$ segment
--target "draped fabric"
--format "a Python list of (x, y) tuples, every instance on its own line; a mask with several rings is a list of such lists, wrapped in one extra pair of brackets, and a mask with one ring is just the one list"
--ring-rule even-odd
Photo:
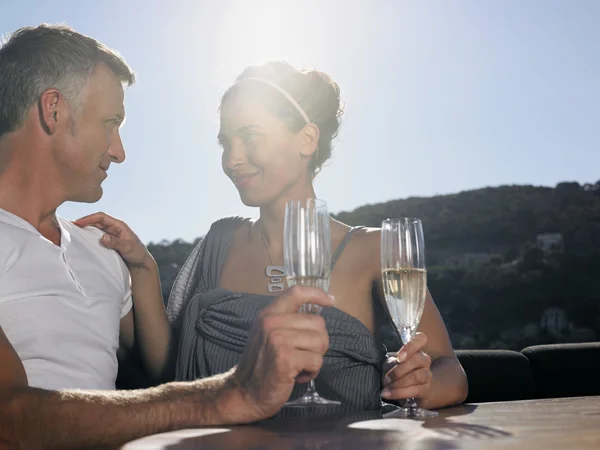
[[(260, 311), (273, 301), (274, 296), (233, 292), (219, 287), (220, 274), (235, 232), (247, 219), (232, 217), (215, 222), (207, 234), (193, 251), (175, 281), (167, 308), (168, 316), (179, 338), (176, 372), (176, 379), (180, 381), (192, 380), (225, 372), (237, 364), (244, 349), (253, 323)], [(341, 407), (326, 407), (328, 414), (333, 410), (381, 410), (388, 411), (396, 407), (383, 403), (380, 396), (381, 366), (386, 356), (386, 349), (359, 320), (336, 308), (323, 308), (322, 315), (325, 321), (330, 341), (330, 347), (324, 358), (323, 366), (315, 381), (318, 392), (325, 397), (342, 401)], [(319, 414), (320, 408), (283, 408), (277, 417), (294, 417)], [(332, 266), (336, 262), (351, 236), (352, 230), (333, 255)], [(290, 399), (304, 395), (306, 384), (295, 386)]]

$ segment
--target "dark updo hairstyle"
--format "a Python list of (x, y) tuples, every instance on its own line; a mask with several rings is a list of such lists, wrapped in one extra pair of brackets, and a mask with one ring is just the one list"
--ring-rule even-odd
[(303, 109), (312, 123), (319, 128), (320, 134), (317, 148), (310, 165), (310, 170), (314, 177), (319, 173), (324, 163), (330, 158), (332, 151), (332, 141), (337, 137), (343, 112), (343, 108), (340, 102), (340, 88), (326, 73), (315, 70), (298, 70), (286, 62), (270, 62), (263, 65), (247, 67), (236, 79), (236, 83), (226, 91), (222, 98), (221, 105), (234, 92), (250, 92), (260, 98), (271, 113), (284, 121), (292, 132), (298, 132), (306, 125), (306, 121), (292, 103), (276, 89), (268, 84), (252, 80), (242, 83), (238, 82), (248, 78), (262, 78), (278, 85), (290, 95)]

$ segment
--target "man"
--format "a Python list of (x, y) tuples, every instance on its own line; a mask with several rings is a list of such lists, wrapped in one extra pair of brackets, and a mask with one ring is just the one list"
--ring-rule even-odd
[[(112, 163), (121, 163), (126, 157), (118, 130), (125, 117), (123, 85), (133, 85), (134, 75), (121, 57), (100, 43), (67, 27), (44, 25), (19, 29), (0, 50), (0, 448), (78, 448), (118, 444), (149, 434), (193, 426), (244, 423), (263, 419), (275, 414), (289, 397), (297, 378), (305, 382), (317, 375), (329, 343), (322, 318), (296, 313), (303, 302), (330, 306), (332, 299), (319, 289), (294, 288), (275, 300), (257, 322), (239, 365), (226, 374), (187, 383), (169, 383), (145, 390), (121, 392), (113, 391), (117, 370), (116, 349), (133, 347), (136, 337), (160, 354), (171, 344), (152, 335), (152, 325), (131, 311), (131, 297), (155, 296), (156, 286), (145, 286), (144, 280), (156, 279), (156, 264), (126, 267), (117, 253), (100, 244), (101, 231), (91, 228), (80, 228), (56, 215), (56, 209), (65, 201), (94, 202), (102, 197), (102, 184)], [(162, 304), (160, 298), (143, 299), (155, 308)], [(161, 377), (163, 366), (154, 368), (156, 377)], [(138, 280), (131, 293), (130, 277)]]

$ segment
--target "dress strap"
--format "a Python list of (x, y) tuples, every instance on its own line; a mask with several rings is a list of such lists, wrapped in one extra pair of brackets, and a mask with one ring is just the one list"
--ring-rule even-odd
[(332, 272), (335, 265), (339, 259), (343, 251), (346, 247), (355, 231), (366, 228), (363, 226), (357, 226), (351, 228), (346, 235), (335, 251), (332, 257), (331, 266), (331, 270)]

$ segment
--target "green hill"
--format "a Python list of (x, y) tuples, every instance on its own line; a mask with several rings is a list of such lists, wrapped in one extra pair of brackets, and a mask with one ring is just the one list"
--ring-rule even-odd
[[(337, 213), (335, 218), (352, 225), (379, 226), (384, 218), (406, 216), (419, 217), (423, 221), (426, 241), (429, 287), (449, 329), (455, 348), (521, 348), (527, 345), (542, 343), (588, 341), (600, 336), (600, 181), (594, 184), (560, 183), (556, 187), (506, 186), (487, 188), (425, 198), (411, 198), (364, 206), (353, 211)], [(149, 245), (150, 250), (158, 262), (165, 299), (179, 269), (195, 245), (178, 240)], [(391, 350), (399, 345), (388, 326), (383, 328), (386, 344)]]

